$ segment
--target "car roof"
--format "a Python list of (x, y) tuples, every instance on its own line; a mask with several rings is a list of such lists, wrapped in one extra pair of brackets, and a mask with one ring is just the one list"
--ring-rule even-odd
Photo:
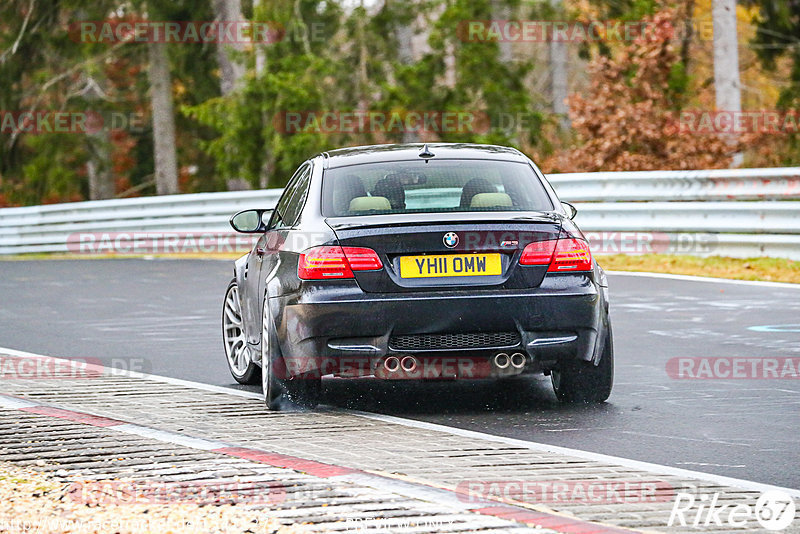
[[(322, 153), (326, 168), (333, 168), (366, 163), (374, 163), (398, 161), (417, 161), (421, 160), (420, 153), (426, 144), (420, 143), (413, 144), (386, 144), (343, 148)], [(503, 146), (460, 143), (431, 143), (426, 146), (435, 156), (429, 159), (433, 160), (442, 159), (472, 159), (529, 162), (528, 158), (517, 149)]]

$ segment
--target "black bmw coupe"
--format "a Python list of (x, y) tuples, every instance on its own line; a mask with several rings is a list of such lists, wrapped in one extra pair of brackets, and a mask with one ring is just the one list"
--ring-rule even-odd
[(267, 408), (278, 409), (282, 396), (311, 407), (319, 402), (322, 376), (356, 377), (371, 376), (384, 380), (501, 379), (525, 373), (550, 374), (557, 399), (566, 402), (604, 402), (612, 391), (614, 362), (606, 276), (590, 253), (588, 242), (572, 220), (576, 208), (561, 202), (537, 166), (517, 149), (497, 146), (460, 144), (358, 146), (323, 153), (304, 162), (290, 179), (274, 209), (243, 210), (230, 219), (234, 230), (259, 235), (251, 251), (235, 262), (234, 273), (224, 299), (222, 325), (225, 352), (232, 376), (240, 383), (262, 383)]

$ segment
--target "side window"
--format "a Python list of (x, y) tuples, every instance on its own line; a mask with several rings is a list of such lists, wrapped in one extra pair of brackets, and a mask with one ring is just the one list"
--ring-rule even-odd
[(271, 228), (276, 229), (294, 226), (297, 222), (307, 194), (311, 175), (311, 164), (306, 164), (300, 167), (288, 184), (277, 204), (275, 210), (275, 214), (271, 222)]
[(302, 173), (293, 189), (284, 214), (283, 219), (287, 226), (295, 226), (298, 222), (302, 211), (305, 204), (305, 200), (310, 186), (311, 168), (309, 164)]

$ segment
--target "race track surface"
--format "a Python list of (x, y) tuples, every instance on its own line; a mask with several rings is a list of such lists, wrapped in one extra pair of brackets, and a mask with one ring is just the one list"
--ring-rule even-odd
[[(494, 434), (800, 489), (800, 431), (800, 381), (787, 379), (691, 380), (670, 378), (666, 370), (667, 361), (676, 357), (800, 357), (800, 289), (669, 279), (642, 276), (610, 275), (617, 371), (615, 389), (609, 402), (600, 406), (567, 407), (556, 404), (548, 379), (541, 377), (506, 382), (382, 383), (372, 380), (325, 380), (326, 404), (388, 414)], [(220, 334), (221, 300), (232, 270), (232, 262), (189, 260), (132, 260), (84, 261), (0, 261), (0, 346), (54, 356), (83, 359), (132, 370), (236, 388), (225, 365)]]

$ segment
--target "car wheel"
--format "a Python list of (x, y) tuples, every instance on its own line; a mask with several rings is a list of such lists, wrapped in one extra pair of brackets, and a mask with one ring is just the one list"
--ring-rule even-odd
[(268, 304), (265, 297), (262, 315), (262, 337), (261, 346), (262, 372), (262, 390), (266, 407), (271, 410), (279, 410), (282, 404), (281, 397), (284, 393), (289, 401), (302, 407), (313, 408), (318, 405), (321, 395), (321, 377), (310, 374), (290, 377), (284, 360), (281, 355)]
[(223, 304), (222, 325), (224, 348), (229, 369), (234, 379), (241, 384), (257, 384), (259, 380), (259, 366), (252, 361), (251, 351), (246, 341), (239, 297), (238, 286), (234, 278), (228, 286)]
[(607, 400), (611, 393), (613, 385), (614, 365), (613, 342), (612, 332), (609, 324), (603, 351), (599, 363), (596, 367), (592, 362), (578, 361), (563, 362), (560, 367), (552, 370), (551, 379), (554, 391), (559, 401), (569, 403), (601, 403)]
[(262, 383), (262, 391), (266, 407), (270, 410), (278, 410), (281, 396), (284, 391), (282, 382), (277, 376), (286, 377), (286, 370), (279, 352), (276, 335), (272, 324), (271, 315), (266, 297), (265, 297), (262, 314), (261, 351), (261, 357), (262, 367), (261, 371)]

